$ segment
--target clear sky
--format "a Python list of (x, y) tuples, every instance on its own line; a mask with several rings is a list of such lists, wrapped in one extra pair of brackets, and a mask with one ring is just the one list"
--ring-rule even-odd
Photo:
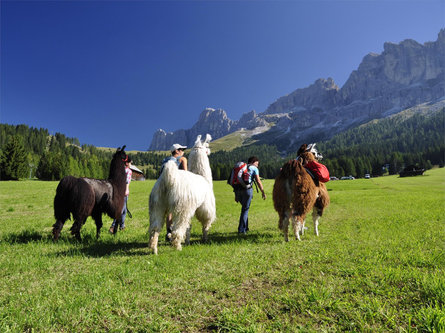
[(445, 0), (301, 1), (38, 1), (15, 1), (1, 0), (1, 123), (24, 124), (78, 138), (82, 144), (115, 147), (126, 144), (129, 150), (147, 150), (155, 131), (159, 128), (169, 131), (191, 128), (205, 107), (223, 108), (231, 119), (238, 120), (243, 113), (253, 110), (262, 112), (279, 97), (308, 86), (318, 79), (332, 77), (340, 88), (367, 53), (382, 53), (384, 42), (398, 43), (408, 38), (423, 43), (436, 40), (439, 30), (445, 26)]

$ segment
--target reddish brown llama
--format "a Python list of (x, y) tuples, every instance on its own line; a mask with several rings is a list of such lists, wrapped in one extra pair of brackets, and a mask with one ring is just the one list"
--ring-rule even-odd
[(314, 181), (306, 170), (303, 165), (312, 160), (315, 160), (314, 153), (306, 151), (306, 144), (299, 149), (299, 159), (288, 161), (282, 168), (274, 183), (273, 194), (274, 207), (279, 216), (279, 228), (284, 234), (285, 241), (288, 242), (288, 234), (289, 220), (292, 219), (292, 223), (294, 234), (297, 240), (301, 240), (300, 235), (304, 235), (304, 227), (306, 216), (313, 209), (313, 215), (314, 231), (317, 236), (319, 235), (318, 226), (320, 217), (322, 216), (324, 210), (330, 203), (328, 192), (324, 183)]

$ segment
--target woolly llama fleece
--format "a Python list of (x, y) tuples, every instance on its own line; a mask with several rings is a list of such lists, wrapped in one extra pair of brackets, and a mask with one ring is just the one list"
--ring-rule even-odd
[(273, 195), (274, 207), (279, 216), (279, 229), (283, 232), (285, 241), (289, 241), (288, 234), (289, 220), (292, 220), (293, 231), (296, 239), (301, 241), (300, 234), (304, 235), (304, 228), (306, 216), (313, 210), (312, 216), (314, 225), (314, 232), (318, 237), (319, 233), (318, 228), (320, 218), (323, 214), (324, 209), (329, 205), (330, 201), (327, 189), (324, 183), (314, 181), (303, 166), (308, 162), (323, 158), (315, 148), (315, 144), (307, 145), (303, 143), (298, 152), (299, 157), (284, 164), (278, 176), (276, 177), (273, 189)]
[(149, 233), (150, 235), (149, 246), (156, 255), (159, 234), (163, 227), (167, 215), (172, 212), (172, 232), (171, 243), (178, 250), (182, 249), (181, 243), (189, 244), (190, 240), (191, 219), (194, 215), (202, 225), (202, 237), (203, 241), (207, 241), (208, 231), (216, 216), (215, 198), (213, 190), (212, 176), (208, 156), (210, 154), (209, 145), (211, 137), (208, 133), (205, 140), (202, 143), (200, 134), (197, 138), (189, 156), (188, 163), (190, 171), (179, 170), (175, 161), (168, 161), (164, 166), (162, 173), (152, 189), (149, 199), (149, 216), (150, 222)]

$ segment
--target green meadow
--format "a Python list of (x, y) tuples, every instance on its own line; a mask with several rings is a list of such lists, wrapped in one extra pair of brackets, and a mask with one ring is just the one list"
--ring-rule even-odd
[(400, 178), (394, 176), (327, 183), (332, 202), (321, 220), (319, 238), (314, 235), (311, 220), (306, 223), (308, 228), (300, 243), (293, 239), (285, 243), (277, 227), (278, 217), (273, 208), (272, 197), (273, 180), (264, 180), (267, 198), (264, 202), (256, 192), (249, 214), (250, 233), (242, 238), (236, 234), (240, 207), (235, 203), (230, 187), (224, 181), (214, 182), (218, 218), (210, 230), (208, 243), (202, 243), (199, 223), (194, 221), (191, 245), (178, 252), (164, 242), (165, 231), (161, 235), (158, 257), (148, 252), (148, 197), (154, 181), (132, 182), (129, 205), (133, 218), (126, 221), (127, 229), (114, 236), (107, 234), (111, 219), (105, 217), (101, 237), (96, 241), (94, 221), (89, 218), (82, 230), (83, 242), (77, 243), (68, 232), (73, 221), (66, 222), (59, 242), (54, 243), (51, 238), (53, 219), (53, 200), (57, 183), (36, 181), (0, 182), (0, 332), (212, 332), (317, 332), (338, 331), (369, 332), (445, 332), (445, 169), (433, 169), (418, 177)]

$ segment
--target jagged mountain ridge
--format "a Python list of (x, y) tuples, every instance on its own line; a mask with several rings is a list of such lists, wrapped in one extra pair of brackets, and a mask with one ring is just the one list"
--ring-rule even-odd
[(149, 150), (166, 150), (173, 142), (183, 142), (191, 145), (198, 134), (210, 133), (216, 139), (243, 128), (249, 129), (260, 128), (260, 133), (255, 136), (256, 142), (277, 144), (280, 150), (292, 150), (293, 146), (305, 141), (318, 141), (327, 139), (338, 133), (375, 119), (383, 118), (423, 103), (436, 101), (445, 96), (445, 28), (439, 32), (437, 41), (422, 44), (410, 39), (405, 40), (398, 44), (384, 43), (384, 51), (380, 54), (371, 53), (365, 56), (358, 68), (352, 72), (343, 87), (339, 88), (332, 78), (316, 80), (312, 85), (296, 90), (290, 94), (279, 98), (262, 113), (258, 114), (254, 111), (246, 113), (237, 121), (229, 119), (225, 111), (208, 108), (202, 112), (196, 124), (190, 130), (180, 130), (169, 133), (159, 129), (154, 135)]
[(200, 115), (198, 120), (192, 128), (187, 130), (183, 129), (168, 133), (161, 129), (157, 130), (153, 136), (153, 138), (149, 150), (168, 150), (173, 143), (179, 142), (188, 146), (192, 146), (198, 134), (204, 135), (208, 133), (212, 135), (213, 139), (217, 139), (234, 132), (243, 128), (248, 129), (263, 128), (268, 129), (267, 125), (268, 125), (267, 121), (258, 116), (256, 112), (253, 111), (246, 113), (237, 121), (229, 119), (225, 111), (221, 109), (206, 108)]

